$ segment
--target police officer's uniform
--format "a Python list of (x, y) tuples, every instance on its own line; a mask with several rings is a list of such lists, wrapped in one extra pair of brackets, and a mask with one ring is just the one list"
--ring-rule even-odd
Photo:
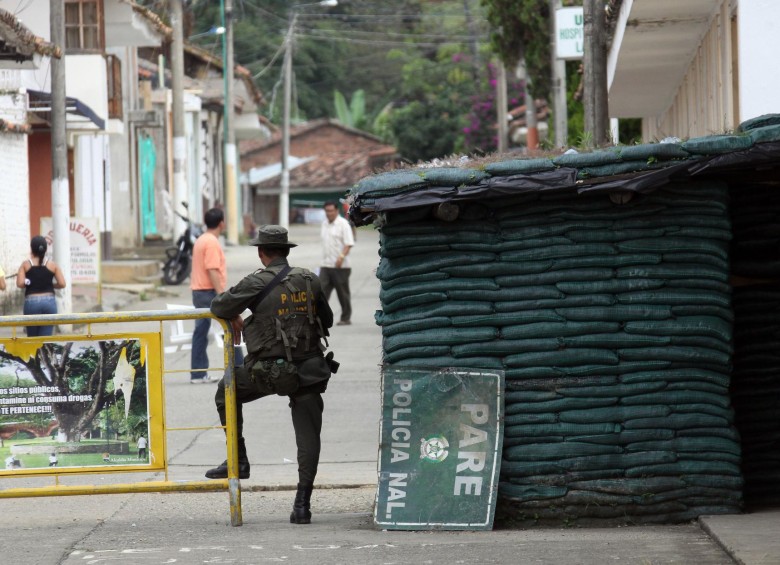
[[(250, 274), (233, 287), (213, 299), (210, 310), (217, 316), (226, 319), (233, 319), (249, 307), (253, 314), (244, 321), (244, 338), (248, 351), (243, 367), (236, 367), (235, 373), (239, 446), (239, 478), (249, 478), (249, 463), (242, 434), (243, 423), (242, 404), (276, 393), (268, 383), (260, 380), (252, 370), (259, 362), (292, 363), (298, 372), (298, 389), (289, 396), (298, 453), (299, 485), (291, 523), (309, 523), (309, 500), (319, 461), (323, 403), (321, 395), (325, 390), (331, 374), (330, 367), (323, 354), (325, 348), (322, 343), (333, 323), (333, 313), (322, 293), (319, 278), (308, 270), (289, 266), (286, 258), (276, 257), (263, 269)], [(260, 247), (290, 248), (297, 245), (287, 240), (287, 230), (280, 226), (262, 226), (250, 244)], [(223, 379), (218, 385), (215, 401), (221, 422), (225, 425), (225, 391)], [(258, 304), (254, 304), (264, 289), (285, 267), (290, 269)], [(209, 478), (227, 477), (226, 463), (206, 473)]]

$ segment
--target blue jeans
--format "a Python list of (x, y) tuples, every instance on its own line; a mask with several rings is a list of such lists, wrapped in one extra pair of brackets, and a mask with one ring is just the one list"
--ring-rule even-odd
[[(25, 298), (23, 309), (23, 315), (57, 314), (57, 307), (54, 295), (39, 295), (37, 296), (29, 296)], [(26, 332), (28, 337), (46, 336), (53, 336), (54, 325), (49, 326), (30, 326), (26, 327)]]
[[(211, 318), (203, 318), (195, 320), (195, 327), (192, 340), (191, 369), (191, 379), (202, 379), (207, 376), (207, 372), (199, 369), (205, 369), (209, 367), (209, 361), (207, 352), (208, 342), (208, 335), (211, 323)], [(213, 299), (216, 295), (216, 291), (212, 289), (210, 290), (192, 290), (193, 304), (195, 308), (209, 308)], [(242, 366), (244, 361), (243, 353), (241, 347), (235, 347), (234, 354), (234, 365), (238, 366)]]

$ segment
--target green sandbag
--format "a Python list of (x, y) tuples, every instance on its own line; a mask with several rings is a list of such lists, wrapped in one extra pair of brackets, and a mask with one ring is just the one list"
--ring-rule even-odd
[(666, 286), (670, 289), (688, 289), (713, 291), (730, 297), (732, 289), (729, 284), (710, 279), (705, 279), (674, 279), (666, 281)]
[(512, 414), (520, 412), (531, 413), (557, 412), (565, 410), (587, 409), (616, 405), (617, 399), (601, 397), (599, 398), (564, 398), (540, 402), (522, 403), (507, 403), (505, 410), (507, 414)]
[(521, 275), (541, 273), (548, 271), (553, 265), (553, 261), (539, 261), (523, 263), (502, 263), (497, 261), (494, 263), (488, 263), (477, 265), (459, 265), (444, 267), (439, 270), (453, 277), (492, 277), (504, 275)]
[[(668, 414), (663, 417), (640, 417), (623, 420), (623, 426), (627, 429), (662, 428), (677, 430), (682, 430), (688, 428), (713, 427), (713, 428), (722, 427), (726, 428), (730, 425), (727, 419), (714, 416), (699, 414)], [(636, 409), (644, 408), (639, 406), (629, 408)]]
[(635, 371), (624, 371), (621, 377), (622, 383), (634, 383), (649, 382), (658, 380), (669, 381), (679, 381), (683, 383), (687, 386), (693, 381), (701, 381), (727, 387), (729, 383), (729, 377), (728, 373), (711, 371), (699, 368), (692, 368), (661, 370), (653, 370), (643, 367), (639, 370)]
[(438, 270), (444, 267), (456, 265), (475, 265), (494, 262), (498, 257), (493, 253), (451, 253), (434, 255), (415, 255), (392, 259), (382, 258), (375, 274), (380, 280), (389, 279), (410, 275), (425, 273)]
[(507, 382), (514, 380), (523, 381), (538, 379), (544, 379), (560, 377), (565, 375), (565, 371), (559, 368), (543, 366), (537, 366), (539, 367), (517, 368), (507, 368), (505, 371), (505, 378)]
[(730, 412), (726, 410), (730, 407), (730, 400), (728, 396), (698, 391), (688, 391), (684, 390), (670, 391), (668, 390), (664, 392), (647, 393), (643, 395), (637, 396), (626, 397), (621, 400), (621, 405), (656, 404), (665, 403), (670, 405), (674, 411), (674, 404), (702, 403), (714, 405), (723, 409), (724, 411), (722, 415), (724, 417)]
[(393, 259), (405, 257), (409, 255), (433, 255), (451, 252), (451, 246), (447, 244), (432, 245), (418, 240), (416, 245), (409, 245), (402, 247), (392, 245), (388, 247), (380, 247), (379, 254), (381, 258)]
[(746, 135), (712, 135), (703, 137), (693, 138), (686, 141), (681, 144), (682, 148), (691, 153), (697, 155), (707, 155), (729, 153), (750, 148), (753, 143), (750, 137)]
[(639, 496), (667, 492), (675, 492), (686, 488), (687, 484), (681, 478), (671, 477), (646, 477), (640, 480), (612, 479), (599, 479), (583, 481), (574, 481), (568, 484), (570, 488), (585, 491), (627, 495), (632, 496)]
[(389, 352), (405, 347), (424, 345), (453, 345), (483, 341), (489, 341), (497, 337), (498, 333), (495, 328), (485, 327), (474, 327), (470, 328), (451, 328), (433, 329), (384, 337), (383, 346), (384, 351)]
[(577, 386), (577, 382), (573, 381), (570, 383), (565, 383), (556, 387), (556, 391), (560, 394), (567, 397), (619, 397), (619, 398), (646, 394), (664, 389), (667, 385), (665, 381), (651, 382), (646, 382), (634, 384), (625, 384), (611, 383), (607, 386)]
[(671, 410), (668, 406), (662, 405), (638, 405), (636, 406), (616, 406), (578, 410), (572, 410), (562, 411), (559, 415), (560, 422), (582, 423), (584, 424), (604, 422), (622, 423), (636, 419), (661, 419), (671, 414)]
[(535, 424), (550, 423), (555, 422), (556, 416), (553, 414), (545, 413), (547, 414), (515, 414), (504, 418), (505, 427), (516, 425)]
[(400, 284), (426, 282), (446, 279), (449, 275), (443, 272), (431, 271), (433, 272), (398, 277), (391, 279), (386, 279), (381, 281), (381, 289), (387, 289), (392, 288)]
[[(583, 306), (592, 307), (592, 306), (611, 307), (617, 302), (613, 295), (603, 294), (599, 295), (595, 294), (589, 295), (571, 295), (556, 299), (522, 300), (494, 302), (494, 308), (496, 312), (523, 312), (523, 316), (526, 316), (528, 311), (540, 309), (547, 309), (556, 310), (560, 308), (571, 308)], [(563, 317), (556, 314), (558, 321), (565, 321)]]
[(611, 293), (622, 293), (641, 290), (646, 290), (659, 289), (665, 286), (666, 281), (662, 279), (611, 279), (609, 280), (584, 281), (569, 282), (561, 281), (555, 285), (558, 289), (567, 294), (588, 294)]
[(563, 235), (570, 229), (569, 224), (544, 225), (520, 227), (514, 228), (511, 220), (502, 220), (499, 224), (501, 229), (500, 232), (501, 238), (505, 240), (512, 239), (534, 239), (545, 238)]
[(446, 356), (450, 354), (450, 349), (448, 346), (426, 345), (422, 346), (403, 347), (391, 352), (385, 351), (383, 355), (383, 359), (385, 363), (396, 363), (401, 360), (413, 358), (424, 358)]
[(703, 240), (689, 237), (677, 237), (667, 236), (663, 238), (653, 239), (654, 238), (629, 240), (614, 243), (615, 247), (622, 252), (631, 253), (643, 252), (660, 253), (670, 249), (674, 249), (678, 252), (697, 253), (711, 254), (724, 259), (728, 259), (728, 247), (724, 242)]
[(642, 144), (622, 147), (620, 150), (620, 158), (625, 161), (639, 160), (643, 161), (658, 160), (685, 159), (689, 157), (689, 153), (682, 148), (679, 144), (673, 143), (652, 143), (648, 144)]
[(643, 441), (664, 440), (673, 438), (675, 433), (671, 430), (628, 430), (617, 433), (590, 435), (579, 435), (569, 436), (564, 439), (567, 441), (576, 441), (588, 443), (594, 443), (625, 446), (637, 442)]
[(698, 474), (680, 477), (688, 485), (715, 488), (731, 489), (740, 491), (743, 488), (744, 482), (742, 476), (732, 476), (716, 474)]
[(719, 474), (736, 476), (741, 474), (739, 465), (722, 461), (696, 461), (678, 460), (680, 461), (670, 463), (651, 465), (637, 466), (626, 470), (626, 476), (630, 478), (648, 475), (659, 475), (682, 476), (693, 474)]
[(556, 309), (556, 312), (568, 321), (612, 321), (627, 322), (635, 320), (662, 320), (672, 318), (671, 308), (659, 305), (617, 305), (609, 307), (594, 307), (560, 308)]
[(384, 337), (405, 333), (426, 330), (436, 328), (442, 328), (451, 326), (451, 318), (441, 316), (439, 317), (425, 317), (425, 318), (409, 320), (389, 325), (385, 325), (382, 329), (382, 333)]
[(738, 131), (745, 132), (758, 128), (777, 125), (780, 125), (780, 114), (765, 114), (743, 121), (738, 127)]
[(659, 265), (654, 265), (630, 266), (617, 268), (615, 274), (615, 278), (633, 278), (668, 279), (686, 279), (707, 278), (717, 280), (723, 282), (728, 282), (729, 276), (728, 270), (722, 270), (702, 265), (668, 264), (663, 264)]
[(563, 319), (551, 310), (537, 310), (526, 313), (518, 312), (494, 313), (482, 315), (452, 316), (450, 321), (453, 327), (463, 327), (484, 326), (503, 327), (510, 326), (531, 321), (540, 322), (558, 322)]
[(451, 354), (455, 357), (490, 356), (503, 356), (515, 353), (526, 352), (556, 351), (560, 346), (559, 340), (553, 338), (546, 339), (512, 340), (500, 340), (478, 343), (469, 343), (453, 345)]
[(505, 437), (522, 437), (553, 436), (575, 436), (583, 434), (609, 434), (616, 435), (616, 430), (620, 430), (613, 424), (603, 424), (601, 423), (591, 424), (562, 423), (544, 423), (520, 425), (512, 425), (506, 424), (504, 430)]
[(534, 159), (514, 159), (486, 164), (485, 171), (491, 175), (496, 176), (507, 176), (519, 174), (526, 174), (552, 170), (556, 168), (552, 160), (544, 158), (538, 158)]
[(614, 149), (608, 150), (596, 151), (585, 153), (575, 153), (563, 154), (553, 159), (553, 163), (559, 167), (567, 167), (580, 168), (590, 166), (594, 166), (620, 162), (620, 156), (618, 151)]
[(729, 296), (725, 296), (719, 293), (710, 291), (699, 291), (680, 289), (665, 289), (661, 290), (626, 292), (615, 295), (619, 304), (671, 305), (707, 305), (718, 306), (724, 308), (730, 308), (731, 301)]
[(471, 292), (480, 291), (498, 290), (499, 286), (493, 281), (489, 279), (463, 278), (450, 278), (440, 281), (429, 281), (413, 283), (407, 283), (395, 286), (389, 289), (380, 289), (379, 297), (383, 305), (391, 303), (406, 296), (421, 294), (429, 292), (444, 292), (452, 290), (462, 290)]
[(392, 241), (399, 237), (406, 239), (413, 239), (415, 235), (421, 240), (426, 240), (427, 237), (439, 235), (456, 238), (466, 238), (477, 237), (499, 233), (499, 228), (497, 224), (491, 222), (458, 220), (457, 222), (450, 222), (435, 220), (431, 216), (429, 220), (396, 226), (389, 225), (381, 228), (380, 233), (380, 243)]
[(436, 302), (446, 301), (448, 297), (446, 293), (442, 292), (428, 292), (415, 295), (406, 295), (399, 298), (391, 303), (383, 303), (382, 308), (385, 313), (390, 314), (399, 310), (408, 309), (416, 306), (427, 305)]
[(570, 442), (559, 444), (531, 444), (506, 448), (503, 451), (503, 458), (510, 461), (523, 461), (558, 460), (562, 458), (605, 455), (614, 454), (619, 454), (623, 451), (621, 447), (615, 446), (593, 444)]
[(564, 367), (576, 365), (591, 364), (618, 365), (618, 357), (614, 352), (601, 349), (577, 349), (573, 348), (556, 352), (524, 353), (514, 355), (510, 355), (504, 358), (504, 364), (508, 367), (531, 367), (543, 365), (549, 365), (557, 367)]
[(442, 229), (441, 226), (436, 225), (434, 230), (429, 233), (411, 233), (405, 229), (403, 234), (387, 234), (387, 230), (383, 230), (380, 234), (380, 247), (384, 249), (397, 249), (407, 247), (416, 247), (422, 245), (434, 245), (460, 243), (483, 243), (497, 245), (502, 241), (498, 233), (489, 233), (477, 231), (471, 231), (466, 227), (458, 231), (450, 231)]
[(731, 325), (723, 320), (713, 316), (684, 316), (671, 320), (640, 320), (626, 323), (624, 328), (627, 333), (636, 334), (671, 336), (678, 335), (700, 335), (719, 339), (727, 342), (731, 341)]
[(542, 388), (531, 387), (517, 383), (513, 385), (510, 383), (504, 395), (504, 400), (505, 404), (513, 403), (536, 402), (547, 401), (562, 398), (555, 390), (549, 390)]
[(545, 500), (559, 498), (566, 494), (567, 488), (561, 487), (534, 485), (522, 485), (500, 482), (498, 489), (499, 496), (510, 500), (517, 501)]
[(417, 367), (425, 369), (439, 369), (454, 368), (464, 370), (470, 369), (481, 370), (503, 370), (503, 365), (499, 359), (489, 357), (456, 359), (450, 356), (436, 356), (434, 357), (422, 357), (403, 359), (394, 363), (395, 366), (402, 367)]
[(631, 161), (627, 162), (596, 166), (590, 166), (579, 169), (577, 176), (578, 180), (612, 176), (641, 171), (645, 171), (665, 167), (665, 164), (655, 163), (650, 164), (646, 161)]
[(617, 350), (621, 360), (640, 361), (646, 359), (654, 359), (692, 363), (707, 363), (725, 366), (730, 362), (730, 356), (722, 352), (703, 348), (669, 346), (665, 347), (627, 348)]
[[(590, 268), (588, 269), (572, 269), (528, 275), (517, 275), (499, 276), (495, 277), (495, 282), (502, 287), (512, 287), (529, 286), (537, 284), (564, 283), (568, 283), (575, 284), (586, 281), (604, 281), (611, 278), (613, 273), (611, 268)], [(566, 291), (559, 286), (560, 289)]]
[(533, 238), (513, 239), (502, 234), (503, 239), (492, 251), (496, 251), (504, 254), (512, 252), (518, 252), (537, 249), (541, 247), (556, 246), (569, 246), (574, 245), (574, 242), (568, 238), (563, 236), (553, 236), (538, 238)]
[(657, 254), (646, 253), (642, 254), (634, 253), (630, 254), (606, 255), (583, 256), (554, 260), (549, 270), (558, 270), (576, 268), (602, 267), (619, 268), (625, 268), (631, 266), (646, 265), (650, 266), (659, 264), (662, 260), (661, 256)]
[(426, 181), (417, 174), (407, 170), (396, 170), (366, 177), (359, 181), (356, 186), (352, 188), (350, 192), (361, 196), (387, 196), (418, 189), (427, 185)]
[(767, 126), (764, 127), (752, 129), (748, 134), (753, 143), (762, 143), (767, 142), (780, 141), (780, 124)]
[(565, 231), (566, 237), (578, 243), (595, 242), (614, 242), (641, 238), (662, 237), (668, 233), (671, 228), (658, 227), (660, 228), (643, 228), (616, 230), (593, 229), (581, 230), (582, 229)]
[(734, 322), (734, 315), (731, 308), (717, 305), (708, 305), (696, 304), (694, 305), (673, 305), (671, 308), (672, 315), (675, 317), (700, 316), (717, 316), (730, 323)]
[(589, 244), (557, 245), (552, 245), (540, 248), (535, 248), (527, 250), (511, 251), (500, 252), (500, 261), (533, 261), (568, 258), (575, 257), (591, 257), (601, 255), (614, 255), (618, 253), (615, 245), (608, 243), (587, 243)]
[(685, 452), (690, 451), (699, 453), (705, 455), (713, 460), (719, 460), (718, 452), (728, 453), (733, 455), (740, 456), (741, 452), (739, 444), (737, 442), (715, 437), (682, 437), (663, 441), (652, 441), (638, 442), (627, 447), (626, 449), (631, 452), (635, 451), (672, 450), (678, 452)]
[(621, 360), (618, 365), (614, 366), (594, 365), (583, 365), (565, 368), (568, 376), (608, 375), (623, 375), (624, 373), (642, 370), (661, 369), (670, 367), (672, 363), (668, 361), (657, 360), (634, 361), (627, 361)]
[(413, 171), (432, 186), (449, 186), (474, 185), (491, 176), (483, 171), (468, 168), (446, 167), (433, 167), (429, 168), (418, 168)]
[(579, 336), (573, 336), (561, 338), (563, 345), (567, 347), (604, 348), (613, 349), (631, 347), (661, 347), (669, 344), (671, 340), (667, 337), (663, 336), (657, 336), (635, 335), (619, 332), (620, 333), (594, 334)]
[(528, 300), (549, 299), (563, 299), (565, 295), (552, 285), (544, 286), (539, 286), (518, 288), (516, 287), (502, 288), (498, 290), (481, 290), (477, 293), (472, 290), (461, 290), (457, 289), (447, 290), (447, 294), (451, 300), (482, 300), (491, 302)]
[(698, 216), (692, 213), (688, 217), (682, 218), (678, 216), (666, 216), (662, 214), (656, 214), (649, 217), (642, 217), (622, 219), (618, 219), (613, 222), (611, 226), (613, 230), (638, 229), (657, 229), (663, 227), (678, 228), (683, 226), (692, 227), (712, 228), (729, 230), (731, 226), (728, 217), (702, 216)]
[(466, 301), (453, 301), (449, 300), (444, 302), (434, 302), (429, 304), (417, 305), (412, 308), (408, 308), (390, 313), (380, 311), (376, 311), (375, 318), (378, 325), (387, 325), (404, 321), (421, 319), (426, 317), (489, 314), (493, 312), (493, 307), (489, 302)]
[(587, 335), (593, 333), (601, 333), (616, 332), (620, 329), (620, 324), (616, 322), (610, 322), (594, 321), (592, 322), (551, 322), (527, 323), (503, 327), (501, 331), (501, 335), (503, 339), (525, 339), (551, 337), (560, 337), (582, 335)]

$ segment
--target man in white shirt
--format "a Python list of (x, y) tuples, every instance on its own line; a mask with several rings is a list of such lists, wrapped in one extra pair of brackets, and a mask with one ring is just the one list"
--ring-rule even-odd
[(355, 243), (352, 227), (347, 220), (339, 215), (338, 203), (330, 201), (324, 204), (326, 219), (322, 224), (321, 231), (321, 237), (323, 249), (323, 259), (319, 274), (325, 299), (330, 299), (331, 292), (335, 289), (341, 308), (340, 320), (337, 325), (351, 325), (351, 298), (349, 286), (349, 278), (351, 271), (348, 256), (351, 249)]

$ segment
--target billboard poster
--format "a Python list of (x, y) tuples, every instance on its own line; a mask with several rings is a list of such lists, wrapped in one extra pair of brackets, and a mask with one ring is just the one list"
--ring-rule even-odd
[(163, 468), (165, 464), (161, 393), (160, 334), (142, 334), (130, 337), (121, 335), (91, 336), (71, 336), (55, 341), (51, 338), (32, 338), (0, 339), (0, 476), (12, 474), (42, 474), (110, 470), (149, 470)]
[(378, 488), (374, 512), (375, 523), (383, 529), (408, 530), (437, 529), (466, 530), (484, 530), (492, 528), (496, 502), (503, 440), (503, 404), (504, 374), (499, 371), (394, 367), (384, 366), (382, 377), (382, 417), (380, 427), (379, 468)]

